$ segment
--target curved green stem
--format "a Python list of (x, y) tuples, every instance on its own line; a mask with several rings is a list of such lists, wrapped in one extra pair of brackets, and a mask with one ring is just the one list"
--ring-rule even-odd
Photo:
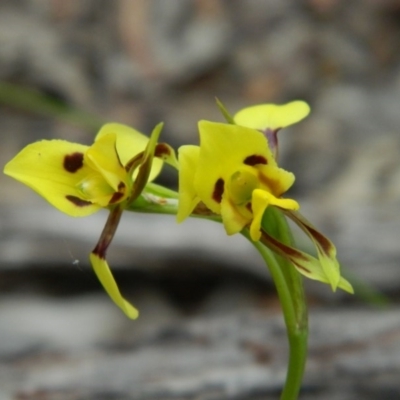
[[(307, 311), (301, 276), (287, 259), (276, 254), (261, 242), (255, 242), (251, 240), (249, 232), (247, 228), (241, 232), (253, 245), (259, 252), (269, 269), (277, 289), (283, 312), (289, 343), (289, 359), (286, 380), (281, 396), (281, 400), (296, 400), (300, 391), (302, 379), (306, 362), (307, 352), (308, 324)], [(178, 207), (178, 201), (176, 192), (167, 190), (157, 185), (147, 186), (147, 191), (128, 207), (128, 211), (135, 211), (176, 215)], [(268, 232), (285, 244), (293, 245), (293, 239), (285, 218), (279, 211), (274, 212), (271, 206), (268, 216), (268, 221), (262, 225), (267, 226), (275, 232)], [(221, 222), (220, 216), (212, 215), (196, 215), (191, 216)]]
[[(308, 324), (306, 304), (300, 275), (288, 261), (276, 255), (260, 242), (253, 242), (250, 237), (247, 228), (241, 232), (254, 246), (259, 252), (268, 267), (277, 289), (278, 294), (282, 308), (288, 337), (289, 347), (289, 359), (285, 385), (281, 396), (281, 400), (293, 400), (297, 399), (301, 386), (307, 355)], [(289, 232), (284, 229), (285, 233), (279, 238), (283, 241), (292, 241)]]

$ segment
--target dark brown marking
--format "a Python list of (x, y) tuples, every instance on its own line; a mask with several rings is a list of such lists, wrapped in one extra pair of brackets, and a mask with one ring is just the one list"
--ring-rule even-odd
[(293, 258), (301, 259), (302, 260), (307, 261), (307, 257), (299, 251), (296, 249), (286, 245), (268, 234), (262, 230), (262, 234), (266, 241), (271, 244), (277, 248), (283, 253), (290, 257), (290, 258), (293, 263)]
[(258, 155), (250, 155), (252, 156), (248, 156), (243, 162), (247, 165), (252, 166), (259, 164), (264, 164), (264, 165), (268, 164), (267, 160), (264, 156)]
[(307, 273), (311, 273), (311, 271), (299, 264), (294, 260), (292, 259), (290, 260), (298, 269), (302, 270)]
[(97, 255), (100, 259), (105, 260), (106, 258), (106, 253), (107, 247), (102, 244), (98, 243), (95, 248), (92, 252), (93, 254)]
[(109, 202), (109, 204), (113, 204), (117, 202), (123, 197), (125, 193), (125, 189), (126, 185), (122, 182), (120, 182), (118, 186), (118, 192), (115, 192)]
[(68, 200), (75, 205), (79, 207), (83, 207), (88, 206), (93, 204), (92, 202), (84, 200), (72, 195), (67, 195), (66, 198)]
[(308, 225), (305, 225), (310, 234), (316, 241), (321, 247), (326, 254), (329, 254), (330, 250), (332, 250), (332, 246), (330, 242), (326, 237), (316, 230)]
[(109, 246), (114, 236), (116, 230), (118, 226), (120, 218), (122, 214), (122, 209), (116, 206), (110, 213), (105, 226), (102, 232), (99, 240), (95, 248), (92, 253), (98, 256), (100, 259), (105, 260), (106, 258), (106, 253)]
[(71, 173), (74, 173), (78, 171), (83, 165), (84, 154), (82, 153), (76, 152), (71, 154), (64, 157), (63, 165), (64, 169)]
[(160, 143), (156, 145), (154, 156), (160, 158), (165, 158), (171, 155), (171, 150), (167, 144), (164, 143)]
[(119, 201), (124, 195), (124, 193), (119, 192), (115, 192), (110, 200), (108, 204), (113, 204)]
[(224, 180), (221, 178), (219, 178), (216, 182), (214, 188), (214, 190), (212, 195), (213, 201), (214, 199), (217, 203), (221, 203), (222, 199), (222, 196), (224, 192)]
[[(134, 169), (139, 165), (143, 156), (144, 152), (141, 152), (136, 155), (130, 160), (128, 162), (125, 166), (125, 170), (128, 172), (133, 172)], [(135, 168), (133, 168), (134, 166)]]

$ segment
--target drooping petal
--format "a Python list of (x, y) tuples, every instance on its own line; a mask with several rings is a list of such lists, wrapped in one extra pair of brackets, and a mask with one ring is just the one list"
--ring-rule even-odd
[(199, 121), (199, 128), (201, 145), (197, 172), (195, 178), (195, 188), (199, 196), (209, 209), (216, 213), (220, 213), (220, 204), (222, 197), (218, 190), (230, 179), (232, 174), (245, 165), (253, 165), (259, 163), (277, 165), (268, 147), (267, 141), (261, 132), (240, 126), (217, 123), (206, 121)]
[[(320, 262), (314, 257), (297, 249), (282, 243), (265, 232), (262, 232), (261, 240), (265, 245), (278, 254), (288, 259), (300, 273), (310, 279), (316, 280), (321, 282), (331, 284), (323, 269)], [(338, 287), (352, 294), (354, 291), (350, 283), (342, 277), (340, 277), (337, 287)]]
[(27, 146), (10, 161), (4, 168), (4, 173), (23, 183), (33, 189), (55, 207), (61, 211), (71, 216), (78, 217), (89, 215), (99, 210), (100, 206), (91, 202), (83, 196), (79, 189), (78, 185), (86, 176), (92, 172), (90, 168), (83, 163), (84, 155), (89, 147), (83, 145), (60, 140), (43, 140)]
[(250, 227), (250, 234), (253, 241), (258, 241), (261, 236), (261, 228), (262, 218), (267, 207), (270, 205), (276, 206), (285, 209), (294, 210), (299, 208), (299, 204), (295, 200), (289, 199), (278, 198), (274, 196), (270, 193), (264, 190), (260, 189), (253, 190), (252, 199), (252, 208), (254, 217)]
[(180, 168), (179, 171), (179, 204), (177, 216), (177, 222), (180, 223), (190, 215), (200, 200), (194, 186), (194, 179), (198, 164), (199, 154), (200, 149), (198, 146), (186, 145), (180, 147), (178, 151)]
[(136, 319), (139, 315), (138, 310), (134, 307), (125, 299), (123, 297), (120, 292), (106, 260), (102, 258), (98, 255), (94, 253), (90, 253), (90, 261), (93, 268), (99, 280), (106, 291), (110, 297), (114, 302), (125, 314), (125, 315), (131, 319)]
[(294, 101), (283, 105), (264, 104), (248, 107), (241, 110), (234, 115), (234, 120), (236, 124), (259, 130), (264, 130), (268, 129), (275, 130), (287, 127), (300, 121), (306, 117), (310, 111), (308, 104), (302, 101)]
[(330, 240), (320, 232), (305, 218), (300, 213), (291, 211), (293, 212), (286, 212), (286, 215), (290, 218), (304, 231), (314, 244), (317, 250), (318, 256), (323, 269), (328, 280), (331, 285), (333, 290), (336, 290), (340, 280), (340, 266), (336, 256), (336, 248)]
[[(116, 123), (108, 123), (102, 127), (96, 137), (96, 141), (103, 136), (111, 133), (116, 135), (116, 147), (119, 158), (123, 166), (124, 166), (137, 154), (145, 150), (148, 142), (149, 138), (131, 127)], [(153, 160), (149, 181), (151, 181), (155, 179), (161, 171), (163, 163), (161, 159), (157, 158)]]

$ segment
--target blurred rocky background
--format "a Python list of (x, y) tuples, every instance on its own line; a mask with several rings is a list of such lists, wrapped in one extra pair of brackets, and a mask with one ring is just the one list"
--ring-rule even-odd
[[(247, 105), (266, 102), (282, 103), (295, 99), (304, 99), (313, 107), (311, 116), (296, 126), (281, 133), (281, 164), (298, 176), (292, 194), (299, 199), (304, 214), (333, 239), (337, 245), (345, 275), (356, 285), (358, 295), (331, 294), (325, 285), (306, 282), (310, 305), (310, 355), (301, 399), (400, 399), (400, 212), (400, 0), (388, 0), (0, 0), (0, 165), (4, 164), (26, 144), (44, 138), (58, 138), (90, 144), (101, 121), (118, 121), (148, 133), (160, 121), (166, 122), (162, 138), (175, 146), (197, 142), (196, 124), (199, 119), (222, 120), (214, 101), (218, 96), (232, 113)], [(102, 212), (86, 219), (72, 219), (57, 212), (27, 188), (5, 176), (0, 177), (0, 400), (167, 399), (277, 399), (284, 380), (287, 351), (284, 327), (273, 284), (258, 255), (241, 237), (226, 238), (221, 226), (194, 220), (176, 226), (172, 217), (125, 215), (108, 255), (123, 292), (142, 312), (136, 322), (126, 320), (104, 295), (88, 264), (88, 255), (99, 235), (107, 215)], [(176, 174), (165, 171), (160, 182), (176, 188)], [(30, 90), (29, 94), (15, 90), (16, 85)], [(41, 95), (52, 101), (40, 104)], [(300, 245), (310, 245), (299, 236)]]

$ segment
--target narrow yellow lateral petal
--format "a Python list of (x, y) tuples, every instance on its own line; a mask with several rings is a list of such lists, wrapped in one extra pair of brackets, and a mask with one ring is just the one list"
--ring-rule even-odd
[(92, 171), (83, 162), (85, 152), (87, 151), (88, 147), (83, 145), (60, 140), (43, 140), (27, 146), (10, 161), (4, 168), (4, 173), (23, 183), (31, 188), (48, 201), (48, 202), (61, 211), (71, 216), (79, 217), (89, 215), (97, 211), (101, 207), (88, 201), (78, 189), (78, 183)]
[(216, 213), (220, 213), (220, 205), (219, 196), (215, 195), (216, 189), (223, 184), (230, 180), (233, 173), (245, 165), (252, 165), (246, 162), (255, 158), (269, 165), (277, 165), (268, 147), (267, 141), (263, 134), (256, 130), (234, 125), (224, 124), (205, 121), (199, 121), (200, 140), (201, 145), (197, 172), (195, 178), (195, 188), (199, 196), (209, 209)]
[(128, 318), (132, 319), (136, 319), (139, 315), (138, 310), (130, 304), (127, 300), (123, 298), (120, 292), (106, 260), (101, 258), (97, 255), (91, 252), (90, 257), (90, 261), (93, 268), (99, 280), (109, 296), (114, 302), (125, 314)]
[[(114, 134), (117, 136), (116, 143), (117, 152), (121, 162), (124, 166), (137, 154), (145, 150), (145, 149), (150, 138), (132, 128), (122, 124), (114, 123), (108, 123), (102, 127), (96, 137), (96, 141), (100, 139), (103, 135)], [(153, 161), (151, 172), (149, 177), (149, 181), (153, 180), (158, 176), (161, 171), (163, 163), (161, 159), (156, 158)]]
[(200, 148), (198, 146), (187, 145), (179, 147), (178, 151), (179, 161), (180, 166), (179, 173), (179, 202), (177, 216), (177, 222), (180, 223), (190, 215), (200, 200), (194, 186), (194, 179), (197, 168)]
[(268, 129), (274, 130), (284, 128), (300, 121), (306, 117), (310, 113), (310, 108), (308, 104), (302, 101), (295, 101), (282, 105), (264, 104), (248, 107), (241, 110), (234, 115), (234, 120), (236, 124), (255, 129), (263, 130)]

